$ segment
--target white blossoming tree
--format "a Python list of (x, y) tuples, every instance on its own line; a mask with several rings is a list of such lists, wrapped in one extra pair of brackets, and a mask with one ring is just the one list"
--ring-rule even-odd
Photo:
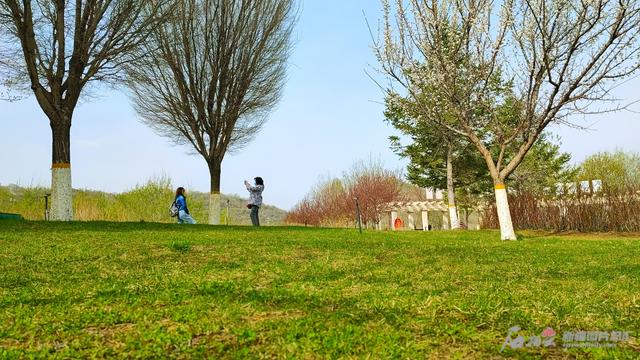
[[(634, 0), (598, 1), (505, 0), (498, 6), (492, 0), (442, 0), (438, 1), (396, 0), (393, 5), (387, 0), (383, 0), (384, 14), (380, 36), (374, 40), (374, 47), (382, 72), (389, 78), (388, 95), (412, 96), (419, 104), (423, 88), (437, 87), (439, 109), (430, 107), (425, 103), (421, 108), (423, 120), (446, 128), (471, 142), (483, 157), (493, 181), (502, 240), (516, 240), (508, 204), (505, 180), (518, 166), (547, 126), (554, 123), (567, 124), (571, 115), (593, 111), (594, 105), (603, 104), (597, 112), (620, 110), (623, 106), (613, 100), (611, 90), (621, 81), (633, 75), (640, 67), (640, 3)], [(443, 118), (438, 115), (445, 112), (457, 115)], [(518, 149), (512, 153), (508, 149)]]

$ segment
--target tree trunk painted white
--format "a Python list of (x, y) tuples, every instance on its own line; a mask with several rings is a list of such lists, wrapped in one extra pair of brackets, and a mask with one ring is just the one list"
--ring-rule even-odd
[(69, 164), (53, 164), (52, 169), (52, 178), (51, 187), (52, 191), (51, 196), (51, 200), (50, 219), (53, 221), (71, 221), (73, 218), (72, 195), (72, 188), (71, 169)]
[(71, 165), (70, 149), (70, 135), (71, 121), (70, 117), (64, 118), (50, 118), (50, 125), (52, 132), (52, 160), (51, 201), (50, 220), (57, 221), (69, 221), (73, 220)]
[(508, 201), (507, 193), (506, 188), (504, 184), (496, 184), (495, 189), (496, 205), (499, 223), (500, 227), (501, 239), (504, 240), (517, 240), (513, 227)]
[(221, 200), (221, 197), (219, 193), (209, 193), (209, 219), (208, 223), (211, 225), (220, 225)]
[(460, 229), (460, 225), (457, 211), (457, 207), (454, 205), (449, 205), (449, 209), (448, 207), (449, 212), (450, 224), (450, 229)]
[(453, 176), (453, 167), (452, 163), (453, 155), (453, 150), (450, 145), (447, 155), (447, 180), (448, 202), (449, 213), (450, 223), (450, 229), (459, 229), (460, 226), (457, 209), (455, 201), (455, 192)]

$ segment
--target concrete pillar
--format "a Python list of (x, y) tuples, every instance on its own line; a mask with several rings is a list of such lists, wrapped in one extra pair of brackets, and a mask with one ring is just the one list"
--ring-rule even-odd
[(392, 231), (395, 231), (395, 222), (398, 217), (397, 215), (397, 211), (391, 211), (391, 215), (390, 218), (391, 222), (390, 226)]
[(422, 211), (421, 214), (422, 217), (423, 231), (428, 231), (429, 229), (428, 211)]

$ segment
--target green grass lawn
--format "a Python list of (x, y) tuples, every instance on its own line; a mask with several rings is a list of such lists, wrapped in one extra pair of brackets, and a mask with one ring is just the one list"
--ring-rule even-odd
[[(581, 235), (565, 236), (524, 235), (520, 242), (500, 242), (497, 232), (365, 232), (331, 229), (214, 227), (140, 223), (79, 223), (63, 224), (4, 221), (0, 223), (0, 358), (50, 357), (67, 358), (105, 357), (248, 358), (497, 358), (502, 356), (576, 358), (640, 358), (637, 336), (640, 329), (640, 237)], [(611, 349), (562, 349), (562, 332), (574, 330), (628, 331), (632, 338)], [(510, 327), (520, 325), (523, 335), (534, 336), (550, 325), (558, 332), (554, 347), (499, 351)]]

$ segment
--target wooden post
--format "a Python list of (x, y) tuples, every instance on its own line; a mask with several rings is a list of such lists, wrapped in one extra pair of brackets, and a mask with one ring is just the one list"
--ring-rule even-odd
[(359, 233), (362, 234), (362, 222), (360, 209), (359, 204), (359, 198), (357, 197), (355, 197), (356, 211), (356, 219), (359, 230)]
[(44, 196), (45, 202), (44, 219), (45, 221), (49, 221), (49, 202), (49, 198), (51, 195), (50, 193), (46, 193)]
[(415, 223), (414, 216), (413, 212), (409, 212), (411, 213), (408, 213), (408, 225), (409, 229), (414, 230), (415, 230)]

